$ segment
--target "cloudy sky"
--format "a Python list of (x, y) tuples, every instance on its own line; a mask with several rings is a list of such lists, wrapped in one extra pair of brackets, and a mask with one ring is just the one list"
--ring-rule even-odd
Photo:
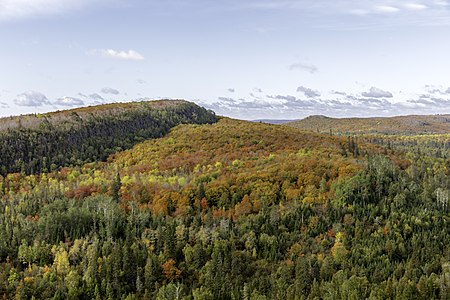
[(0, 116), (39, 112), (117, 101), (129, 101), (138, 99), (181, 98), (197, 102), (223, 115), (247, 119), (266, 118), (289, 119), (315, 114), (334, 116), (360, 116), (450, 113), (450, 1), (442, 0), (196, 0), (0, 0)]

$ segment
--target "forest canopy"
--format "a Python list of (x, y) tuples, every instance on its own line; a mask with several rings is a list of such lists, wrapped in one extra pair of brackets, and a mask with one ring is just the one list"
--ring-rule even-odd
[(416, 138), (417, 142), (402, 143), (402, 137), (380, 137), (372, 142), (369, 138), (330, 136), (278, 125), (261, 124), (222, 118), (217, 123), (214, 114), (187, 105), (188, 116), (203, 124), (184, 124), (162, 131), (158, 138), (137, 142), (141, 137), (131, 134), (130, 148), (110, 155), (105, 161), (87, 155), (87, 162), (40, 172), (7, 172), (0, 180), (0, 295), (7, 299), (257, 299), (450, 299), (450, 209), (449, 150), (433, 136)]

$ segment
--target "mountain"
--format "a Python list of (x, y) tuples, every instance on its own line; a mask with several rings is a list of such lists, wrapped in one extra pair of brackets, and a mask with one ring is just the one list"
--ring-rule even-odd
[(112, 153), (126, 149), (146, 139), (160, 137), (168, 133), (171, 128), (179, 124), (188, 123), (202, 124), (216, 122), (217, 118), (214, 113), (187, 101), (166, 101), (148, 101), (129, 103), (116, 103), (49, 113), (6, 118), (0, 119), (0, 174), (23, 171), (28, 174), (57, 169), (64, 166), (79, 165), (89, 162), (105, 160)]
[(293, 127), (324, 133), (355, 134), (373, 134), (377, 133), (384, 134), (401, 134), (406, 135), (429, 134), (439, 134), (450, 133), (450, 115), (418, 115), (387, 117), (359, 118), (332, 118), (319, 115), (311, 116), (301, 120), (288, 123), (286, 124)]
[[(87, 158), (88, 162), (35, 173), (9, 172), (0, 178), (0, 294), (6, 299), (324, 299), (447, 299), (450, 286), (450, 246), (449, 165), (450, 150), (445, 143), (433, 143), (435, 136), (420, 136), (420, 143), (405, 147), (400, 151), (351, 137), (332, 136), (285, 126), (218, 118), (213, 113), (189, 104), (182, 117), (165, 108), (156, 115), (168, 119), (192, 118), (204, 112), (205, 124), (179, 124), (157, 137), (144, 138), (137, 132), (127, 131), (131, 139), (142, 139), (128, 149), (114, 151), (103, 162), (95, 155)], [(414, 142), (415, 137), (409, 136), (407, 141)]]

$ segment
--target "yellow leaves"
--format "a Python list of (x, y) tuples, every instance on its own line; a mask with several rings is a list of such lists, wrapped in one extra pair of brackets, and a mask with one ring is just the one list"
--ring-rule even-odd
[(65, 275), (69, 271), (70, 267), (68, 256), (68, 254), (64, 247), (60, 245), (59, 247), (53, 246), (52, 251), (54, 254), (54, 261), (53, 266), (57, 274), (61, 275)]
[(67, 176), (67, 180), (70, 182), (76, 182), (77, 178), (82, 174), (76, 169), (73, 169)]
[[(324, 186), (328, 187), (340, 176), (351, 175), (359, 169), (354, 161), (340, 156), (339, 139), (300, 131), (293, 128), (253, 123), (223, 118), (218, 124), (199, 126), (182, 125), (175, 128), (166, 137), (144, 142), (131, 149), (111, 156), (107, 163), (89, 164), (82, 168), (65, 168), (56, 173), (43, 174), (41, 178), (37, 177), (22, 178), (21, 174), (9, 174), (6, 180), (10, 189), (4, 192), (23, 192), (23, 182), (29, 182), (31, 192), (36, 194), (48, 191), (65, 191), (67, 196), (82, 198), (100, 193), (109, 194), (119, 169), (121, 176), (121, 188), (119, 194), (122, 201), (135, 201), (141, 204), (147, 204), (156, 213), (183, 215), (189, 212), (189, 202), (184, 197), (189, 196), (192, 200), (197, 182), (205, 182), (205, 200), (197, 204), (206, 203), (217, 216), (230, 215), (236, 210), (236, 216), (257, 212), (264, 204), (271, 205), (282, 200), (287, 207), (290, 201), (301, 201), (314, 203), (326, 201), (330, 189), (321, 187), (321, 179), (326, 178)], [(236, 200), (231, 199), (239, 188), (249, 197), (235, 206)], [(173, 192), (171, 196), (172, 205), (170, 213), (167, 208), (168, 194)], [(224, 187), (225, 191), (213, 191), (219, 186)], [(216, 210), (224, 206), (226, 210)]]
[(51, 272), (51, 268), (47, 265), (45, 265), (42, 270), (44, 274), (44, 275), (50, 273)]
[(198, 173), (202, 172), (202, 167), (203, 169), (202, 165), (198, 164), (196, 164), (193, 170), (194, 173)]
[(238, 159), (234, 160), (232, 163), (232, 167), (236, 169), (240, 168), (244, 166), (244, 163)]
[(34, 280), (34, 278), (29, 276), (25, 276), (24, 278), (24, 282), (28, 284), (32, 284)]
[(305, 148), (302, 148), (304, 149), (300, 149), (297, 153), (297, 156), (300, 157), (305, 157), (310, 156), (310, 150)]
[(167, 178), (167, 182), (170, 184), (168, 185), (175, 186), (178, 184), (178, 177), (176, 176), (172, 176)]
[(343, 243), (339, 242), (335, 242), (334, 246), (331, 249), (331, 253), (334, 258), (336, 262), (341, 263), (345, 258), (348, 252)]
[(132, 184), (134, 182), (133, 178), (127, 175), (125, 177), (124, 175), (121, 179), (121, 182), (122, 186), (126, 186)]
[(19, 278), (19, 274), (18, 274), (16, 269), (15, 268), (11, 268), (10, 270), (10, 274), (8, 278), (8, 280), (9, 284), (13, 285), (18, 279)]
[(175, 142), (174, 138), (170, 137), (171, 138), (167, 138), (165, 142), (167, 145), (171, 145), (175, 144)]
[(354, 175), (359, 169), (359, 167), (355, 165), (348, 164), (348, 165), (343, 166), (339, 167), (338, 172), (339, 177), (346, 177)]
[(289, 188), (285, 190), (285, 192), (286, 200), (290, 201), (294, 201), (299, 200), (303, 190), (303, 187), (301, 187), (297, 189), (295, 188)]
[(344, 236), (342, 232), (339, 232), (335, 234), (335, 236), (336, 242), (340, 242), (342, 241)]
[(341, 263), (345, 258), (348, 253), (348, 251), (345, 246), (343, 242), (343, 240), (344, 236), (342, 232), (337, 232), (335, 236), (335, 242), (332, 248), (331, 249), (331, 253), (334, 258), (336, 262)]
[(276, 202), (277, 196), (278, 186), (269, 182), (261, 180), (258, 180), (257, 182), (253, 184), (252, 188), (252, 192), (249, 194), (251, 203), (255, 206), (260, 206), (261, 202), (263, 202), (267, 205), (270, 205)]
[(187, 183), (187, 179), (184, 177), (179, 177), (177, 180), (178, 185), (182, 187), (184, 187)]
[(155, 245), (154, 247), (152, 240), (146, 237), (143, 237), (141, 240), (141, 241), (146, 247), (149, 253), (153, 253), (155, 249)]

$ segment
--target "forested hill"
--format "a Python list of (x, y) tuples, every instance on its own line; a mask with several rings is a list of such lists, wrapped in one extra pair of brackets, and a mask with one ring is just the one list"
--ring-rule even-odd
[(430, 156), (419, 149), (411, 148), (401, 158), (387, 148), (385, 157), (374, 147), (346, 138), (319, 134), (282, 126), (246, 122), (223, 118), (214, 124), (177, 126), (164, 137), (145, 141), (128, 150), (114, 154), (105, 162), (87, 164), (39, 174), (12, 173), (0, 178), (0, 295), (5, 299), (155, 299), (163, 300), (238, 299), (266, 300), (273, 299), (450, 299), (450, 224), (448, 200), (450, 196), (449, 163), (442, 158)]
[(376, 133), (385, 134), (400, 134), (407, 135), (430, 134), (441, 134), (450, 132), (450, 115), (415, 115), (391, 117), (355, 118), (334, 118), (318, 115), (311, 116), (301, 120), (287, 123), (287, 125), (298, 128), (324, 133), (357, 134), (372, 134)]
[(29, 174), (49, 171), (64, 166), (80, 165), (84, 163), (105, 160), (110, 154), (129, 148), (146, 139), (160, 137), (168, 133), (171, 128), (177, 125), (186, 123), (201, 124), (217, 122), (217, 118), (214, 113), (187, 101), (177, 100), (163, 100), (159, 101), (148, 101), (129, 103), (118, 103), (75, 109), (44, 114), (38, 114), (4, 118), (0, 119), (0, 174), (16, 172), (23, 172)]

